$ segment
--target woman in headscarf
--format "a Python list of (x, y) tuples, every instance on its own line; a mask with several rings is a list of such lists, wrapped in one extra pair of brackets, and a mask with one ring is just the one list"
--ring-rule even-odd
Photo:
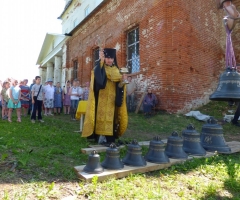
[(150, 89), (149, 87), (146, 95), (143, 100), (143, 110), (146, 117), (149, 117), (151, 115), (152, 109), (157, 103), (157, 99), (155, 95), (153, 94), (152, 93), (151, 87)]
[(62, 99), (63, 97), (63, 102), (64, 114), (70, 114), (70, 109), (71, 101), (69, 93), (69, 91), (71, 87), (71, 85), (69, 79), (66, 83), (64, 88), (63, 89), (63, 94)]

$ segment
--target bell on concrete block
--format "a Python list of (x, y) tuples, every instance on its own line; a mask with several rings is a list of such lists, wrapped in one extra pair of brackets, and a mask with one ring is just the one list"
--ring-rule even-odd
[(212, 117), (211, 117), (207, 120), (207, 124), (205, 124), (202, 126), (202, 130), (200, 138), (201, 143), (203, 147), (206, 151), (214, 152), (216, 151), (220, 153), (227, 153), (231, 152), (231, 148), (228, 147), (223, 136), (223, 130), (222, 126), (217, 123), (217, 120)]
[(217, 88), (215, 92), (214, 93), (210, 95), (209, 99), (211, 100), (218, 101), (235, 101), (240, 100), (240, 75), (236, 70), (236, 68), (230, 68), (228, 67), (225, 72), (221, 74)]
[(166, 155), (170, 158), (179, 159), (187, 159), (188, 157), (188, 155), (184, 152), (183, 147), (183, 140), (175, 130), (169, 138), (168, 136), (167, 145), (165, 151)]
[(98, 153), (97, 155), (97, 151), (93, 150), (89, 156), (88, 161), (86, 165), (83, 169), (84, 172), (91, 174), (98, 174), (103, 172), (104, 170), (100, 164), (100, 157)]
[(120, 155), (118, 154), (120, 154), (118, 149), (114, 143), (112, 143), (108, 149), (106, 151), (106, 155), (105, 160), (101, 163), (103, 164), (101, 164), (103, 168), (108, 169), (122, 169), (124, 166), (123, 162), (120, 159)]
[(136, 140), (134, 140), (129, 144), (127, 146), (127, 155), (123, 158), (123, 162), (125, 165), (134, 166), (145, 166), (146, 164), (146, 162), (142, 155), (141, 149), (142, 149), (141, 147)]
[(198, 133), (195, 129), (195, 127), (191, 124), (189, 124), (186, 129), (182, 132), (183, 142), (183, 149), (186, 153), (198, 156), (202, 156), (206, 155), (206, 151), (202, 146), (200, 142), (200, 133)]
[(157, 163), (159, 164), (168, 163), (170, 162), (168, 157), (165, 152), (165, 145), (157, 135), (156, 137), (152, 138), (154, 139), (150, 141), (149, 150), (147, 154), (145, 156), (145, 160), (152, 163)]

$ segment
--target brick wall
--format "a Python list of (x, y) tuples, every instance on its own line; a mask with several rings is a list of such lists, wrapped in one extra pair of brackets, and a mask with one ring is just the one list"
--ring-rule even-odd
[[(132, 76), (138, 87), (136, 94), (140, 97), (145, 88), (151, 86), (160, 101), (159, 108), (171, 112), (186, 112), (208, 102), (209, 95), (214, 91), (217, 85), (219, 76), (224, 69), (225, 35), (224, 29), (222, 23), (223, 11), (216, 9), (215, 0), (138, 0), (134, 1), (124, 0), (111, 0), (101, 7), (87, 20), (73, 32), (73, 36), (67, 41), (67, 53), (66, 66), (69, 68), (73, 66), (73, 61), (78, 59), (79, 67), (78, 73), (81, 83), (89, 81), (90, 77), (90, 72), (93, 66), (93, 50), (96, 46), (97, 37), (105, 40), (105, 47), (115, 47), (117, 50), (117, 58), (119, 67), (126, 66), (126, 42), (127, 32), (135, 27), (139, 27), (140, 39), (140, 72), (132, 75)], [(240, 58), (237, 53), (240, 49), (240, 45), (236, 45), (239, 39), (237, 31), (240, 27), (235, 27), (233, 35), (234, 46), (238, 63), (240, 63)], [(240, 0), (237, 0), (234, 5), (240, 6)]]
[[(232, 33), (233, 46), (235, 53), (236, 60), (237, 64), (240, 64), (240, 26), (239, 22), (238, 22), (235, 27)], [(234, 2), (233, 0), (233, 4), (236, 6), (238, 11), (240, 12), (240, 0), (235, 0)]]

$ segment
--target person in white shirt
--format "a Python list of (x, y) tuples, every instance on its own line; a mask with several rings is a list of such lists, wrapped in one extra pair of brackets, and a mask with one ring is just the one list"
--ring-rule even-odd
[(54, 89), (53, 82), (52, 80), (48, 80), (48, 85), (44, 86), (45, 96), (44, 100), (45, 114), (44, 114), (45, 116), (49, 115), (53, 115), (52, 112), (54, 105)]
[(83, 90), (81, 86), (80, 87), (80, 82), (81, 81), (77, 80), (77, 85), (79, 97), (79, 101), (83, 99)]
[(83, 92), (82, 89), (80, 89), (77, 85), (77, 80), (74, 80), (73, 82), (73, 86), (70, 88), (69, 93), (71, 101), (71, 116), (72, 120), (75, 120), (75, 116), (79, 100), (79, 99)]

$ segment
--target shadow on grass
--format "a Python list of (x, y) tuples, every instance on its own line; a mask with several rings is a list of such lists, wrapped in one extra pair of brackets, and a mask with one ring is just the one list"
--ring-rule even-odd
[[(184, 174), (186, 175), (194, 171), (198, 171), (200, 169), (204, 166), (215, 164), (214, 165), (220, 164), (218, 163), (225, 165), (223, 166), (227, 168), (227, 171), (228, 177), (222, 181), (224, 186), (224, 189), (228, 191), (232, 196), (231, 198), (221, 196), (215, 186), (211, 185), (211, 184), (206, 187), (204, 197), (200, 198), (203, 200), (208, 199), (240, 199), (240, 182), (239, 178), (240, 166), (240, 158), (239, 160), (240, 153), (234, 153), (236, 154), (226, 155), (219, 155), (208, 158), (195, 158), (191, 160), (189, 160), (181, 164), (178, 164), (174, 165), (167, 169), (150, 172), (147, 173), (147, 176), (159, 177), (159, 173), (163, 175), (171, 175)], [(216, 173), (216, 176), (218, 176), (217, 172), (213, 172), (211, 173)], [(216, 171), (218, 170), (216, 166)]]

